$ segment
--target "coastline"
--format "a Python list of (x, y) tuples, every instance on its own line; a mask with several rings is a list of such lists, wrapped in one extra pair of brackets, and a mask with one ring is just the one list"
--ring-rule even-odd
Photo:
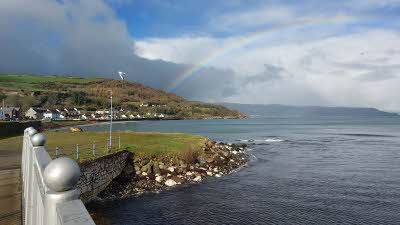
[(178, 186), (186, 184), (197, 184), (209, 178), (213, 177), (217, 178), (229, 175), (246, 165), (250, 158), (245, 144), (235, 144), (217, 143), (213, 141), (207, 141), (204, 147), (197, 153), (193, 152), (188, 154), (185, 159), (165, 156), (161, 158), (153, 157), (136, 158), (133, 156), (132, 162), (123, 172), (120, 176), (116, 179), (102, 192), (97, 196), (99, 201), (118, 200), (139, 196), (145, 193), (151, 193), (163, 191)]

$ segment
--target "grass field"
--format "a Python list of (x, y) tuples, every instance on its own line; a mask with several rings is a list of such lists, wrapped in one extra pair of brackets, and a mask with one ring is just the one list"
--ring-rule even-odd
[(41, 84), (51, 82), (63, 83), (68, 84), (84, 84), (95, 81), (102, 80), (101, 78), (82, 78), (78, 77), (60, 76), (46, 76), (24, 75), (18, 75), (0, 74), (0, 87), (7, 89), (13, 89), (36, 90), (41, 90)]
[[(204, 144), (207, 138), (191, 134), (175, 133), (136, 132), (113, 132), (113, 148), (111, 152), (125, 149), (135, 153), (138, 157), (155, 157), (159, 156), (174, 155), (178, 156), (185, 153), (200, 149)], [(67, 156), (76, 160), (76, 145), (79, 145), (80, 158), (79, 161), (90, 159), (105, 155), (110, 152), (106, 147), (108, 132), (44, 132), (47, 138), (46, 149), (53, 158), (55, 157), (55, 150), (58, 146), (60, 156)], [(1, 139), (0, 142), (1, 149), (19, 150), (22, 146), (22, 137), (10, 137), (12, 138)], [(93, 143), (96, 143), (96, 156), (93, 156), (92, 151)], [(119, 148), (119, 136), (121, 141), (121, 148)]]

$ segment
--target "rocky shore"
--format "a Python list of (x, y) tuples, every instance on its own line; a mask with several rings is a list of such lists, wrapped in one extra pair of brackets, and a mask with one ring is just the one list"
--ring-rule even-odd
[(186, 155), (174, 157), (150, 158), (141, 158), (133, 156), (132, 163), (126, 167), (121, 175), (110, 185), (102, 192), (98, 195), (102, 199), (118, 199), (125, 198), (142, 194), (146, 192), (155, 192), (170, 188), (175, 186), (184, 184), (197, 183), (201, 182), (209, 177), (221, 177), (231, 173), (247, 163), (249, 159), (245, 144), (230, 144), (207, 141), (204, 147), (200, 151), (191, 152)]

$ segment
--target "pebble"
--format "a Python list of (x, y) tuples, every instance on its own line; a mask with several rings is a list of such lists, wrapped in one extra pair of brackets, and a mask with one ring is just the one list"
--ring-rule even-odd
[(210, 176), (214, 175), (213, 174), (212, 172), (208, 171), (207, 170), (207, 175)]
[(168, 171), (173, 172), (175, 171), (175, 168), (173, 167), (168, 167)]
[(142, 176), (147, 176), (148, 174), (146, 172), (142, 172)]

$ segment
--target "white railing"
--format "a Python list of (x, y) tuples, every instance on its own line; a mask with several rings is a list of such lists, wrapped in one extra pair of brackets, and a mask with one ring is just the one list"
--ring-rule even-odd
[(44, 147), (46, 139), (44, 135), (39, 133), (33, 128), (27, 128), (24, 133), (21, 165), (22, 177), (22, 186), (23, 192), (22, 196), (23, 220), (23, 225), (96, 225), (93, 221), (79, 197), (81, 192), (76, 187), (80, 174), (80, 170), (78, 164), (74, 161), (68, 158), (60, 158), (52, 160)]

